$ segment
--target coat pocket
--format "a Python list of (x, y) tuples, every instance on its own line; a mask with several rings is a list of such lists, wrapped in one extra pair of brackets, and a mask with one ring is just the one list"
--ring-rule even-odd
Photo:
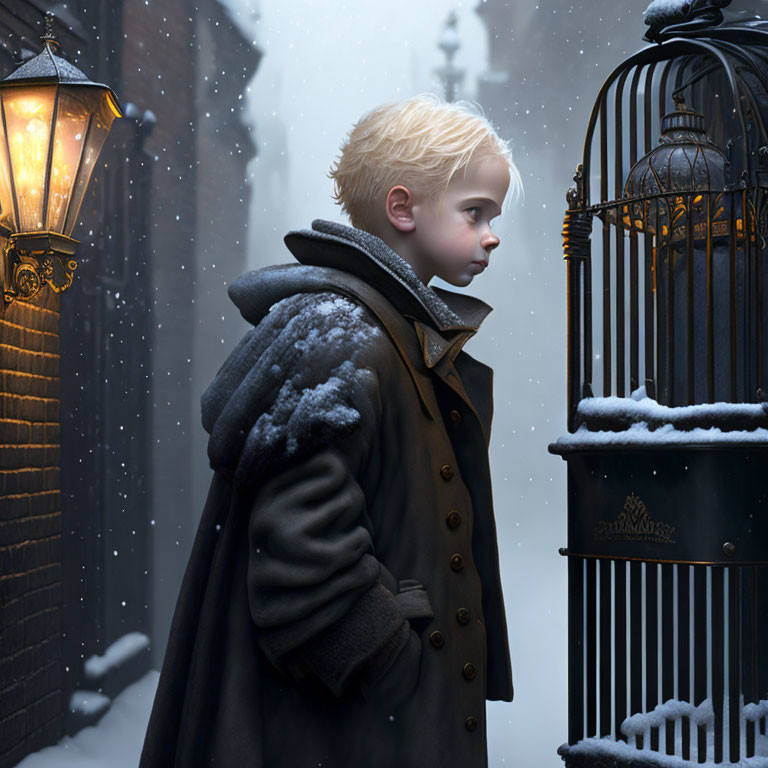
[(419, 685), (421, 666), (422, 644), (421, 635), (424, 627), (434, 618), (434, 613), (427, 593), (422, 584), (413, 578), (397, 581), (386, 571), (384, 580), (391, 586), (397, 585), (398, 590), (395, 597), (401, 616), (409, 622), (404, 625), (408, 638), (387, 667), (369, 670), (361, 687), (363, 695), (377, 710), (390, 712), (406, 703), (413, 695)]
[(411, 622), (422, 620), (430, 620), (434, 618), (434, 613), (427, 593), (422, 584), (412, 579), (406, 579), (399, 582), (396, 600), (402, 616)]

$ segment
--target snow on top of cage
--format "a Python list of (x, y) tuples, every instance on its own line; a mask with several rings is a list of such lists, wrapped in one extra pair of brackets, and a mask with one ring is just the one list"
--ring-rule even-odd
[(651, 24), (676, 15), (684, 16), (686, 7), (690, 7), (692, 1), (688, 0), (653, 0), (643, 13), (643, 18), (646, 24)]

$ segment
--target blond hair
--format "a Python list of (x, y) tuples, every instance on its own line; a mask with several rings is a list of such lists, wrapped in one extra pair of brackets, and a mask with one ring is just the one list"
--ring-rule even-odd
[(522, 183), (507, 142), (499, 137), (478, 106), (466, 101), (449, 103), (432, 94), (423, 94), (412, 98), (383, 104), (367, 113), (356, 123), (341, 146), (339, 156), (328, 174), (334, 181), (333, 198), (349, 216), (353, 227), (368, 229), (371, 223), (371, 213), (384, 203), (389, 189), (400, 184), (422, 194), (442, 195), (457, 172), (465, 169), (476, 151), (502, 157), (509, 167), (512, 198), (518, 198), (522, 190)]

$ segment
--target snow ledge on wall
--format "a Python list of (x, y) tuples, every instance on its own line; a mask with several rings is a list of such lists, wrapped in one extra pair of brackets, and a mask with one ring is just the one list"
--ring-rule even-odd
[(99, 678), (104, 675), (110, 670), (120, 666), (129, 659), (148, 648), (150, 643), (149, 638), (144, 634), (137, 632), (132, 632), (123, 636), (109, 646), (103, 655), (95, 655), (86, 660), (84, 666), (86, 678), (93, 680)]

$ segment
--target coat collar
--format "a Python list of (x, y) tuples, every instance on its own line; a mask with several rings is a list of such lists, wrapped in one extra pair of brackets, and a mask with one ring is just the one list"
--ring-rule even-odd
[(484, 302), (469, 295), (427, 286), (420, 281), (408, 263), (400, 257), (381, 239), (367, 232), (334, 222), (314, 220), (311, 230), (291, 231), (285, 237), (285, 243), (296, 259), (303, 264), (332, 267), (346, 271), (362, 279), (385, 296), (404, 316), (414, 321), (427, 365), (431, 368), (448, 353), (456, 355), (463, 345), (478, 329), (492, 308)]

